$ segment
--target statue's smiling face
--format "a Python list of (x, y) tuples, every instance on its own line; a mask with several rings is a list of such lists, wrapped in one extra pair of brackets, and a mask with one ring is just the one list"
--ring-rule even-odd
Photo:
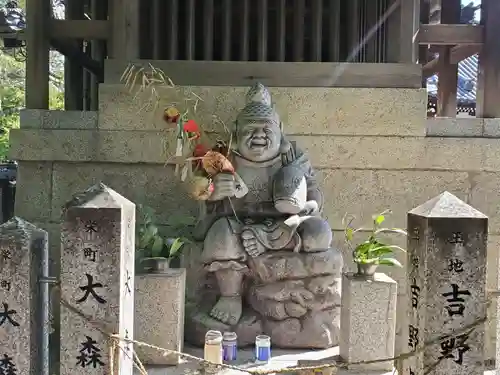
[(278, 155), (279, 153), (281, 138), (281, 131), (278, 125), (272, 122), (253, 122), (242, 126), (240, 131), (238, 133), (238, 150), (241, 155), (247, 159), (258, 162), (266, 161), (272, 159)]

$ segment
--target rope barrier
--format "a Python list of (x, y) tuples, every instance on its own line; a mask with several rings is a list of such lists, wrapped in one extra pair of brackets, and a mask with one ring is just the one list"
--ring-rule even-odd
[[(395, 357), (372, 360), (347, 363), (333, 360), (316, 366), (294, 366), (272, 369), (244, 368), (228, 364), (217, 364), (199, 357), (178, 351), (161, 347), (132, 339), (119, 336), (119, 334), (109, 333), (113, 331), (104, 323), (96, 321), (78, 309), (61, 296), (60, 300), (60, 304), (85, 320), (105, 336), (109, 338), (110, 358), (110, 375), (118, 375), (115, 356), (118, 348), (126, 355), (130, 357), (130, 355), (120, 343), (132, 344), (139, 347), (144, 347), (162, 352), (165, 356), (170, 354), (174, 354), (184, 359), (197, 362), (200, 366), (198, 371), (192, 373), (206, 373), (210, 374), (225, 370), (231, 370), (243, 372), (252, 375), (266, 375), (305, 371), (315, 371), (327, 369), (334, 369), (333, 375), (340, 368), (347, 368), (354, 365), (366, 365), (392, 361), (399, 361), (407, 359), (416, 355), (424, 351), (426, 347), (437, 344), (448, 338), (464, 334), (469, 334), (473, 331), (480, 325), (485, 323), (487, 319), (486, 316), (466, 326), (447, 335), (441, 335), (427, 342), (420, 348), (414, 351), (401, 354)], [(141, 375), (147, 375), (147, 371), (133, 349), (132, 360), (135, 367), (140, 371)], [(425, 375), (431, 371), (443, 360), (441, 359), (426, 368)], [(487, 307), (491, 302), (491, 298), (487, 302)]]

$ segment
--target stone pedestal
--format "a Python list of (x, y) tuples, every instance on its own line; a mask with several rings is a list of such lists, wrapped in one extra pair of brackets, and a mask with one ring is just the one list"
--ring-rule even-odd
[(212, 318), (210, 312), (216, 301), (210, 282), (215, 279), (208, 279), (203, 290), (199, 292), (203, 299), (195, 306), (190, 307), (186, 327), (186, 340), (195, 345), (203, 345), (205, 334), (208, 330), (233, 331), (238, 334), (238, 347), (253, 346), (255, 342), (255, 336), (263, 334), (271, 337), (273, 347), (284, 348), (326, 348), (338, 345), (340, 327), (340, 289), (343, 260), (340, 251), (333, 249), (314, 252), (270, 251), (252, 259), (250, 267), (253, 277), (245, 291), (245, 299), (248, 303), (237, 325), (230, 326)]
[[(363, 278), (355, 274), (349, 273), (343, 275), (342, 286), (340, 353), (342, 360), (348, 363), (377, 360), (394, 357), (396, 317), (397, 283), (388, 276), (382, 273), (376, 273), (372, 279)], [(379, 363), (350, 365), (348, 369), (379, 370), (385, 370), (389, 371), (393, 369), (393, 360)]]
[[(184, 319), (186, 276), (186, 269), (171, 269), (163, 273), (153, 274), (137, 274), (135, 280), (135, 307), (134, 324), (135, 340), (145, 342), (163, 348), (182, 352), (184, 337)], [(165, 355), (160, 351), (144, 347), (136, 346), (135, 350), (140, 360), (147, 365), (179, 365), (180, 356), (173, 354)]]
[(409, 319), (407, 332), (408, 344), (406, 352), (417, 352), (403, 363), (403, 375), (483, 375), (485, 370), (483, 353), (484, 349), (485, 324), (476, 324), (486, 317), (486, 258), (488, 223), (487, 217), (448, 192), (444, 192), (408, 213), (408, 248), (407, 259), (408, 271)]
[[(48, 268), (48, 262), (43, 257), (44, 250), (47, 251), (47, 233), (22, 219), (15, 217), (0, 226), (0, 367), (0, 374), (9, 374), (24, 375), (41, 373), (44, 369), (36, 367), (36, 355), (42, 354), (38, 344), (35, 340), (36, 335), (45, 329), (48, 336), (48, 321), (46, 326), (38, 319), (42, 314), (36, 314), (36, 309), (41, 307), (39, 288), (36, 280), (38, 276), (37, 269)], [(46, 359), (42, 365), (47, 367)]]
[[(98, 184), (81, 194), (77, 195), (66, 205), (62, 229), (61, 272), (61, 297), (67, 303), (93, 321), (101, 323), (112, 333), (118, 334), (122, 337), (133, 339), (134, 295), (135, 205), (111, 189), (102, 184)], [(61, 309), (61, 334), (60, 375), (98, 374), (105, 375), (110, 374), (109, 351), (109, 338), (98, 330), (91, 322), (62, 304)], [(115, 372), (124, 375), (133, 375), (132, 344), (120, 341), (116, 354)]]

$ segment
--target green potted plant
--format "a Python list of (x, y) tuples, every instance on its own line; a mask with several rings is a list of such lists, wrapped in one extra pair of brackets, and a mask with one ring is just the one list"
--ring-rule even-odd
[[(353, 251), (353, 259), (357, 266), (357, 274), (364, 277), (369, 277), (373, 276), (376, 270), (379, 265), (384, 265), (402, 267), (401, 263), (394, 257), (394, 250), (406, 252), (404, 249), (396, 245), (388, 244), (385, 238), (380, 238), (385, 234), (396, 234), (407, 235), (405, 230), (398, 228), (390, 228), (382, 227), (387, 215), (390, 214), (390, 209), (372, 217), (373, 222), (371, 228), (353, 228), (352, 224), (355, 219), (353, 215), (347, 214), (342, 221), (345, 228), (345, 240), (349, 249)], [(368, 234), (368, 238), (357, 245), (353, 245), (353, 241), (354, 235), (361, 232)]]
[(186, 240), (180, 237), (170, 238), (162, 237), (155, 222), (155, 215), (153, 210), (149, 207), (138, 205), (138, 212), (142, 220), (137, 220), (136, 235), (136, 261), (137, 269), (142, 272), (162, 272), (169, 268), (172, 260), (179, 256)]

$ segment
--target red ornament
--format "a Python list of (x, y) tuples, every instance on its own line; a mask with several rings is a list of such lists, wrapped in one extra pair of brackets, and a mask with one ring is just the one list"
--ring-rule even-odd
[(194, 157), (202, 157), (206, 154), (208, 150), (205, 146), (201, 144), (197, 144), (194, 149), (193, 154)]
[(190, 133), (194, 133), (199, 134), (199, 128), (197, 124), (194, 120), (188, 120), (185, 124), (184, 122), (183, 129), (184, 131)]

